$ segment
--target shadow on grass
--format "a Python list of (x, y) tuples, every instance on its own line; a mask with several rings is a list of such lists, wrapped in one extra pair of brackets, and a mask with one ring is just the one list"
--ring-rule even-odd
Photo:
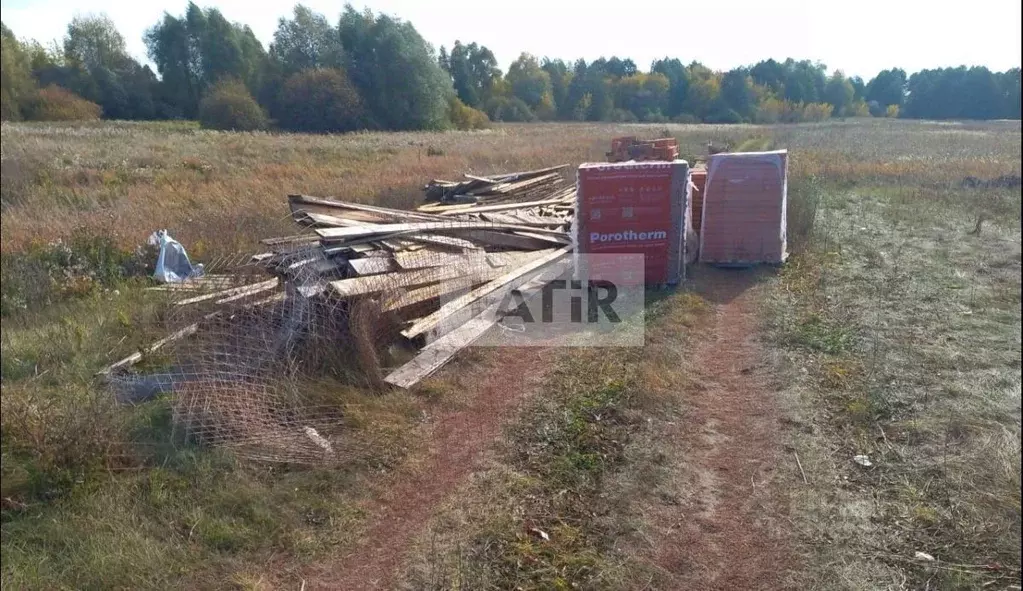
[(779, 272), (779, 266), (764, 265), (740, 268), (722, 268), (706, 265), (693, 265), (688, 267), (686, 280), (676, 287), (668, 289), (647, 289), (645, 302), (648, 309), (679, 292), (688, 291), (700, 296), (711, 304), (725, 304), (737, 298), (750, 289), (776, 276)]

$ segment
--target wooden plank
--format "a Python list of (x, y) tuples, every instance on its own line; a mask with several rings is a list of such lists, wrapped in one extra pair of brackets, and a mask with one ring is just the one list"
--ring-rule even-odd
[(478, 249), (479, 247), (470, 241), (459, 238), (446, 236), (427, 234), (414, 234), (403, 237), (404, 239), (439, 246), (460, 250), (469, 249)]
[(250, 296), (254, 294), (260, 293), (271, 290), (277, 287), (278, 284), (276, 280), (272, 280), (261, 284), (255, 284), (234, 294), (216, 301), (215, 304), (219, 305), (239, 300)]
[(371, 275), (390, 272), (398, 269), (395, 261), (389, 258), (379, 257), (368, 257), (370, 258), (352, 259), (348, 261), (349, 266), (359, 275)]
[(557, 244), (570, 244), (572, 241), (571, 237), (565, 232), (558, 234), (541, 234), (524, 231), (514, 232), (515, 235), (528, 238), (550, 242)]
[(116, 370), (133, 365), (142, 360), (145, 354), (150, 354), (168, 343), (172, 342), (191, 335), (197, 332), (199, 324), (193, 323), (155, 342), (141, 350), (134, 353), (125, 358), (114, 363), (99, 371), (96, 375), (108, 375)]
[(552, 246), (564, 244), (565, 242), (550, 236), (544, 236), (540, 238), (528, 236), (522, 236), (517, 233), (506, 233), (482, 230), (469, 233), (465, 236), (471, 239), (491, 246), (518, 249), (519, 250), (539, 250), (552, 247)]
[(470, 256), (483, 257), (485, 253), (481, 250), (470, 251), (478, 254), (472, 255), (444, 252), (440, 252), (432, 250), (421, 250), (413, 252), (402, 252), (394, 254), (394, 259), (398, 266), (406, 270), (453, 265), (466, 264)]
[(552, 206), (564, 203), (562, 199), (544, 199), (540, 200), (513, 203), (489, 205), (467, 205), (447, 206), (450, 208), (441, 211), (440, 215), (445, 216), (450, 216), (467, 213), (497, 212), (539, 206)]
[(268, 246), (277, 246), (295, 244), (313, 243), (319, 241), (319, 239), (316, 235), (310, 234), (304, 234), (300, 235), (296, 235), (283, 237), (268, 238), (260, 240), (261, 243)]
[(472, 319), (453, 331), (424, 347), (415, 358), (393, 371), (385, 377), (384, 381), (395, 386), (406, 389), (411, 387), (434, 372), (449, 361), (456, 353), (469, 345), (480, 337), (496, 323), (492, 317), (482, 316)]
[(524, 275), (554, 262), (572, 252), (573, 246), (568, 246), (557, 250), (539, 251), (538, 258), (526, 264), (517, 267), (507, 272), (488, 283), (456, 299), (446, 303), (438, 310), (432, 314), (416, 322), (401, 333), (407, 338), (412, 338), (433, 329), (465, 307), (469, 306), (494, 293), (508, 286)]
[(404, 290), (394, 293), (387, 294), (382, 298), (381, 305), (383, 311), (391, 311), (396, 310), (417, 304), (433, 299), (464, 289), (469, 289), (478, 284), (468, 278), (464, 281), (444, 281)]
[[(402, 241), (419, 242), (425, 244), (436, 244), (460, 249), (477, 247), (470, 242), (456, 238), (437, 235), (419, 234), (404, 237)], [(322, 227), (372, 227), (377, 225), (369, 222), (350, 220), (329, 215), (309, 213), (307, 216), (312, 224)], [(420, 245), (404, 245), (405, 248), (412, 249), (420, 248)]]
[(411, 211), (394, 209), (322, 198), (300, 195), (289, 195), (289, 205), (294, 204), (298, 207), (313, 205), (336, 209), (373, 214), (399, 220), (427, 220), (436, 219), (437, 216)]
[(360, 244), (355, 244), (350, 246), (349, 249), (353, 252), (357, 253), (362, 254), (377, 250), (377, 248), (371, 244), (365, 243)]
[(345, 297), (373, 293), (394, 289), (410, 287), (438, 281), (443, 281), (467, 275), (464, 270), (451, 267), (441, 267), (390, 273), (383, 275), (372, 275), (364, 277), (357, 277), (330, 282), (331, 287), (338, 296)]
[(359, 226), (371, 224), (371, 222), (348, 219), (332, 215), (310, 212), (303, 212), (303, 216), (308, 220), (309, 225), (321, 227), (342, 227)]
[(564, 235), (563, 231), (512, 224), (497, 224), (486, 222), (458, 221), (446, 220), (442, 222), (426, 222), (383, 224), (367, 227), (324, 228), (315, 230), (316, 234), (325, 239), (337, 239), (360, 238), (384, 234), (394, 234), (418, 232), (463, 232), (475, 230), (519, 230), (542, 234)]
[[(383, 381), (401, 388), (410, 388), (440, 368), (461, 350), (473, 343), (496, 323), (497, 318), (493, 307), (424, 347), (416, 357), (387, 375)], [(524, 298), (529, 299), (539, 292), (548, 281), (545, 276), (530, 281), (519, 288)], [(562, 271), (568, 267), (566, 265), (558, 268)]]
[(267, 281), (214, 292), (197, 296), (176, 302), (175, 305), (182, 306), (205, 301), (217, 298), (221, 298), (238, 294), (257, 287), (269, 286), (272, 287), (278, 284), (278, 279), (272, 279)]
[(504, 182), (508, 182), (528, 177), (541, 175), (560, 170), (568, 167), (568, 164), (564, 164), (546, 168), (528, 171), (504, 174), (490, 177), (496, 180)]
[[(394, 272), (386, 274), (352, 278), (333, 281), (329, 283), (338, 296), (345, 297), (403, 289), (440, 281), (446, 281), (462, 277), (466, 277), (478, 283), (486, 282), (500, 274), (500, 270), (489, 266), (481, 256), (478, 264), (437, 267)], [(508, 257), (514, 265), (522, 264), (539, 256), (534, 252), (500, 253)]]

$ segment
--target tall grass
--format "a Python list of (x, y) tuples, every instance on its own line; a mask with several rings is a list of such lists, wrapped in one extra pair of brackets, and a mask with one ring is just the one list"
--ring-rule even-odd
[[(170, 436), (166, 403), (118, 408), (92, 379), (94, 371), (160, 335), (160, 303), (131, 276), (145, 274), (134, 251), (154, 229), (167, 228), (200, 260), (253, 251), (262, 237), (292, 233), (283, 195), (309, 193), (408, 208), (421, 200), (420, 186), (425, 179), (603, 160), (610, 138), (620, 135), (676, 135), (685, 154), (702, 158), (706, 143), (787, 147), (791, 152), (788, 236), (793, 256), (783, 272), (776, 319), (780, 350), (791, 356), (811, 438), (797, 441), (817, 488), (803, 506), (819, 508), (798, 525), (827, 551), (821, 577), (840, 588), (848, 579), (886, 584), (900, 575), (912, 548), (967, 565), (995, 559), (1006, 568), (987, 578), (969, 570), (960, 587), (1011, 578), (1019, 548), (1019, 193), (1003, 189), (961, 190), (961, 178), (1020, 174), (1019, 122), (964, 124), (872, 120), (777, 127), (601, 124), (500, 125), (484, 131), (313, 136), (201, 131), (191, 123), (3, 124), (0, 250), (3, 254), (2, 411), (3, 583), (13, 588), (218, 587), (259, 579), (270, 562), (300, 563), (353, 544), (364, 516), (359, 508), (379, 472), (416, 464), (425, 405), (450, 403), (396, 394), (380, 396), (328, 383), (306, 384), (343, 409), (347, 442), (358, 453), (338, 472), (249, 467)], [(473, 525), (477, 573), (545, 588), (559, 582), (540, 567), (564, 566), (578, 584), (621, 581), (630, 572), (612, 544), (628, 524), (612, 521), (635, 489), (604, 485), (644, 462), (627, 460), (643, 446), (642, 418), (674, 416), (648, 395), (678, 385), (677, 327), (693, 320), (682, 312), (663, 322), (675, 336), (643, 352), (633, 368), (599, 359), (554, 373), (551, 397), (529, 414), (491, 483), (504, 488)], [(558, 555), (548, 554), (522, 526), (522, 509), (557, 543)], [(828, 527), (843, 534), (845, 572), (837, 572)], [(859, 580), (852, 574), (881, 547), (884, 564)], [(868, 473), (844, 460), (867, 452), (881, 467)], [(560, 494), (567, 482), (584, 492), (586, 501)], [(561, 511), (579, 521), (561, 528), (551, 516)], [(289, 571), (267, 584), (300, 586)], [(981, 212), (988, 217), (979, 236), (967, 235)], [(911, 567), (913, 582), (927, 581), (925, 567)], [(954, 589), (953, 574), (942, 570), (935, 579)], [(585, 512), (596, 505), (608, 510), (598, 519)], [(862, 506), (878, 507), (861, 522)], [(465, 545), (446, 556), (467, 556)]]

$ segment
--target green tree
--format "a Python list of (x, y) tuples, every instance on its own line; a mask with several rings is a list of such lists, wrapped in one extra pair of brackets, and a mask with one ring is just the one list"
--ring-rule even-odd
[(614, 96), (611, 76), (605, 70), (607, 60), (598, 60), (588, 65), (581, 59), (575, 63), (572, 79), (568, 91), (568, 101), (571, 106), (572, 118), (578, 120), (582, 113), (585, 120), (596, 121), (609, 120), (614, 109)]
[[(780, 98), (785, 97), (785, 84), (787, 76), (787, 67), (773, 59), (769, 59), (758, 63), (751, 68), (750, 74), (755, 83), (771, 90), (774, 95)], [(790, 59), (787, 63), (791, 63)]]
[(720, 77), (708, 68), (694, 61), (687, 69), (690, 82), (683, 111), (701, 119), (708, 118), (717, 107), (721, 92)]
[(494, 55), (488, 48), (472, 43), (463, 46), (460, 41), (456, 41), (446, 61), (448, 65), (446, 69), (451, 76), (456, 94), (464, 104), (475, 108), (480, 106), (492, 93), (492, 88), (496, 80), (500, 79), (501, 73)]
[(666, 58), (653, 62), (650, 72), (662, 74), (668, 79), (669, 85), (668, 94), (665, 107), (665, 114), (669, 117), (677, 117), (683, 113), (689, 81), (687, 69), (683, 63), (677, 58)]
[[(741, 121), (748, 121), (752, 119), (755, 113), (756, 103), (756, 98), (753, 81), (747, 70), (743, 68), (736, 68), (724, 74), (721, 79), (720, 86), (720, 99), (724, 109), (729, 110), (737, 114)], [(734, 117), (728, 116), (728, 122), (733, 122)]]
[(852, 106), (855, 96), (855, 90), (852, 84), (844, 75), (841, 70), (836, 70), (829, 79), (826, 85), (823, 97), (825, 101), (833, 106), (833, 111), (836, 115), (843, 116), (849, 115), (848, 109)]
[(68, 65), (90, 72), (96, 69), (103, 68), (110, 70), (118, 70), (130, 59), (127, 53), (124, 40), (114, 24), (105, 14), (97, 16), (75, 16), (69, 24), (64, 41), (64, 52)]
[(1020, 68), (1013, 68), (999, 75), (998, 78), (1001, 94), (1003, 98), (1003, 112), (1001, 116), (1005, 118), (1021, 119), (1021, 72)]
[(875, 102), (883, 108), (893, 104), (901, 107), (904, 103), (907, 81), (906, 73), (903, 69), (895, 68), (878, 73), (866, 86), (864, 97), (867, 102)]
[(558, 116), (563, 119), (567, 119), (571, 118), (571, 106), (568, 100), (569, 88), (573, 77), (573, 73), (565, 62), (559, 59), (555, 60), (544, 58), (541, 62), (541, 68), (549, 75), (551, 82), (551, 89), (552, 99), (557, 111)]
[(666, 106), (669, 87), (669, 81), (665, 75), (658, 73), (645, 74), (638, 73), (620, 79), (614, 83), (616, 99), (615, 103), (618, 108), (632, 113), (634, 117), (644, 121), (648, 121), (662, 117)]
[(157, 66), (162, 78), (163, 95), (187, 117), (197, 116), (199, 101), (209, 87), (222, 78), (238, 78), (253, 92), (260, 88), (261, 77), (266, 68), (266, 53), (249, 27), (229, 23), (217, 9), (203, 10), (190, 1), (183, 17), (175, 17), (165, 13), (162, 20), (147, 31), (145, 37), (149, 56)]
[(450, 99), (454, 94), (450, 77), (438, 64), (432, 49), (411, 24), (383, 15), (375, 16), (369, 11), (359, 13), (351, 5), (347, 5), (339, 23), (340, 37), (349, 62), (348, 73), (364, 100), (376, 125), (386, 129), (437, 129), (447, 125)]
[(616, 79), (631, 76), (638, 73), (638, 69), (635, 63), (630, 58), (621, 59), (616, 56), (612, 56), (608, 61), (598, 60), (600, 64), (598, 67), (611, 77)]
[(4, 120), (21, 120), (24, 104), (33, 94), (36, 90), (35, 82), (32, 77), (31, 58), (21, 43), (6, 26), (0, 23), (0, 67), (0, 117)]
[(438, 65), (444, 70), (450, 72), (450, 57), (445, 47), (442, 45), (440, 48), (438, 58)]
[(545, 94), (552, 93), (552, 85), (550, 75), (540, 67), (538, 60), (533, 56), (527, 53), (523, 53), (510, 65), (506, 78), (510, 85), (514, 96), (520, 99), (532, 109), (538, 105)]
[(866, 84), (860, 76), (854, 76), (848, 79), (854, 90), (853, 101), (861, 101), (865, 100), (866, 92)]
[(825, 66), (821, 64), (815, 64), (807, 60), (797, 62), (789, 58), (782, 64), (785, 69), (784, 90), (784, 98), (794, 103), (815, 103), (820, 101), (826, 84)]
[(299, 72), (288, 78), (282, 90), (280, 99), (281, 115), (278, 121), (281, 127), (288, 130), (306, 132), (344, 132), (356, 130), (364, 126), (365, 114), (362, 99), (344, 71), (337, 69), (312, 69)]
[(36, 51), (38, 77), (67, 87), (84, 97), (101, 105), (105, 117), (116, 119), (150, 119), (156, 116), (153, 94), (158, 81), (148, 66), (143, 66), (128, 54), (123, 38), (112, 21), (105, 15), (75, 17), (69, 24), (63, 43), (63, 63), (58, 65), (51, 56), (42, 57), (42, 51)]
[(280, 65), (280, 75), (285, 78), (303, 70), (315, 68), (340, 68), (345, 65), (343, 48), (337, 29), (333, 27), (323, 15), (314, 12), (305, 6), (299, 4), (294, 7), (292, 19), (280, 18), (269, 51), (269, 58)]

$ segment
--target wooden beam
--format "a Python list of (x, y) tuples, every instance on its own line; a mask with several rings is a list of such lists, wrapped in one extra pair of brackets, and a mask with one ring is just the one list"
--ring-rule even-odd
[(559, 205), (564, 203), (564, 199), (544, 199), (542, 200), (530, 201), (514, 203), (490, 205), (464, 205), (450, 206), (438, 215), (449, 216), (471, 213), (496, 212), (510, 210), (521, 209), (538, 206)]
[(322, 228), (314, 231), (323, 239), (336, 239), (360, 238), (382, 234), (394, 234), (418, 232), (463, 232), (475, 230), (517, 230), (543, 234), (564, 235), (563, 231), (532, 227), (513, 224), (498, 224), (487, 222), (457, 221), (446, 220), (442, 222), (426, 222), (383, 224), (367, 227)]
[(209, 293), (175, 302), (175, 305), (182, 306), (205, 301), (217, 298), (223, 298), (243, 293), (253, 293), (254, 287), (258, 291), (275, 287), (278, 283), (278, 279), (272, 279), (267, 281)]
[(454, 265), (464, 265), (469, 263), (471, 257), (484, 258), (484, 250), (473, 250), (468, 252), (473, 254), (464, 254), (445, 252), (440, 252), (433, 250), (420, 250), (394, 253), (394, 259), (398, 266), (405, 270)]
[(416, 322), (401, 333), (408, 339), (434, 329), (444, 321), (463, 309), (504, 288), (511, 289), (510, 285), (527, 273), (537, 270), (566, 256), (573, 251), (572, 245), (556, 250), (540, 251), (536, 259), (526, 264), (517, 267), (501, 275), (492, 281), (462, 296), (443, 305), (439, 310)]
[(466, 271), (452, 267), (439, 267), (391, 273), (383, 275), (373, 275), (346, 279), (330, 282), (330, 285), (336, 294), (342, 297), (347, 297), (421, 285), (428, 283), (448, 280), (467, 275)]
[(469, 277), (464, 281), (442, 281), (422, 286), (385, 294), (381, 302), (381, 311), (390, 311), (412, 306), (430, 300), (464, 289), (469, 289), (476, 285)]
[[(424, 347), (416, 357), (393, 371), (384, 378), (385, 382), (401, 388), (410, 388), (440, 368), (460, 351), (474, 342), (496, 323), (497, 319), (493, 307)], [(525, 299), (533, 297), (549, 281), (545, 278), (537, 278), (520, 287), (520, 291)], [(562, 269), (567, 269), (566, 264)]]
[(243, 299), (255, 294), (271, 290), (277, 287), (278, 284), (276, 280), (273, 280), (258, 284), (253, 285), (248, 288), (243, 289), (234, 294), (216, 301), (215, 304), (219, 305)]
[(393, 271), (397, 268), (395, 261), (389, 258), (381, 257), (368, 257), (370, 258), (352, 259), (348, 261), (349, 266), (359, 275), (362, 276), (386, 273)]
[(466, 237), (488, 245), (527, 251), (544, 249), (568, 243), (567, 234), (565, 240), (559, 239), (553, 236), (546, 236), (542, 237), (521, 235), (517, 233), (508, 233), (483, 230), (467, 233)]
[(289, 205), (294, 204), (299, 210), (303, 206), (315, 205), (330, 208), (374, 214), (400, 220), (427, 220), (436, 219), (437, 216), (411, 211), (394, 209), (368, 205), (302, 195), (289, 195)]

